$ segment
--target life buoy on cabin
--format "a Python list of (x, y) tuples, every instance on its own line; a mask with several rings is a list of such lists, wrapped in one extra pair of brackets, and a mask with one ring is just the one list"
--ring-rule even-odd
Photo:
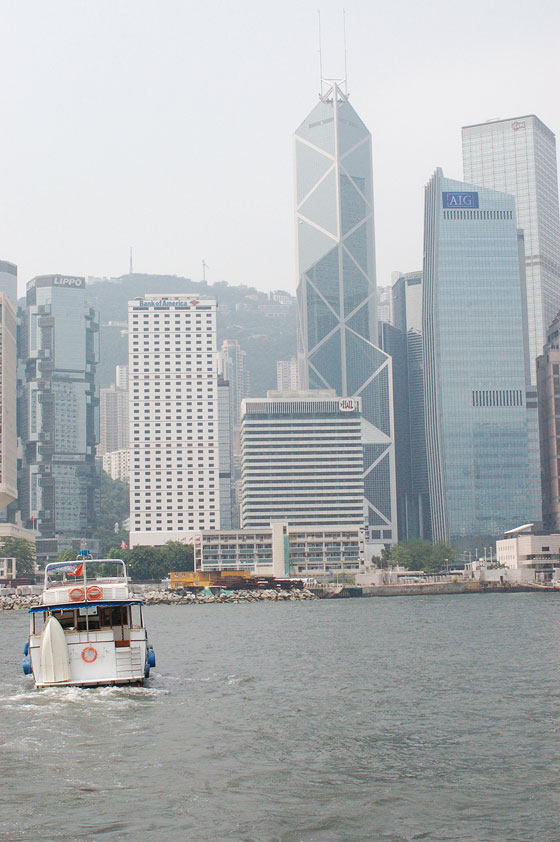
[(87, 646), (81, 651), (81, 656), (82, 660), (86, 663), (93, 663), (97, 658), (98, 654), (95, 648), (91, 646)]
[(75, 587), (70, 590), (69, 595), (70, 600), (76, 602), (83, 601), (85, 597), (85, 593), (83, 587)]
[(87, 596), (88, 600), (96, 601), (101, 599), (103, 594), (102, 588), (96, 585), (92, 585), (87, 588)]

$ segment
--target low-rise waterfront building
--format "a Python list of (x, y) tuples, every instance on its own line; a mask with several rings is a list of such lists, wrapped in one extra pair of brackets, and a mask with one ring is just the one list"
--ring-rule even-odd
[(268, 527), (234, 530), (202, 531), (193, 536), (195, 572), (222, 571), (248, 572), (280, 578), (290, 576), (328, 576), (342, 573), (353, 574), (364, 569), (364, 529), (343, 524), (304, 529), (289, 525), (287, 521), (271, 521)]
[(554, 569), (560, 566), (560, 533), (548, 534), (539, 534), (534, 524), (526, 524), (504, 533), (503, 539), (496, 541), (496, 552), (498, 564), (513, 569), (525, 568), (543, 572), (551, 576)]
[(16, 559), (13, 557), (2, 557), (0, 560), (0, 580), (11, 579), (16, 578)]

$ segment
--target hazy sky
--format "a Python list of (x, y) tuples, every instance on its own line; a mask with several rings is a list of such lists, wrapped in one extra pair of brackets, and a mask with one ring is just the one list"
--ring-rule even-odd
[[(19, 264), (21, 289), (33, 275), (56, 272), (109, 276), (127, 272), (129, 247), (133, 246), (135, 271), (184, 275), (200, 280), (202, 257), (209, 265), (208, 279), (295, 291), (292, 133), (314, 105), (318, 96), (317, 0), (239, 0), (227, 3), (211, 0), (0, 0), (0, 257)], [(423, 187), (437, 165), (450, 177), (462, 177), (460, 126), (493, 118), (536, 113), (554, 132), (560, 131), (559, 60), (560, 3), (554, 1), (466, 0), (405, 0), (382, 4), (365, 0), (343, 0), (346, 8), (350, 100), (373, 134), (378, 284), (388, 285), (392, 269), (411, 270), (421, 267)], [(334, 77), (343, 75), (342, 3), (322, 0), (323, 74)]]

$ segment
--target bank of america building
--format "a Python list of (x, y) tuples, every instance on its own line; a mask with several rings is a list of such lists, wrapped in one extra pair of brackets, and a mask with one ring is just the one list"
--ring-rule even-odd
[(537, 397), (530, 385), (530, 376), (522, 231), (517, 230), (515, 200), (511, 195), (445, 178), (438, 168), (427, 187), (425, 205), (423, 319), (427, 456), (434, 540), (472, 539), (475, 545), (479, 536), (496, 536), (521, 523), (540, 520), (539, 465), (530, 446), (537, 426)]
[(371, 134), (349, 102), (344, 84), (331, 83), (295, 133), (297, 239), (299, 274), (297, 297), (298, 319), (298, 353), (300, 364), (300, 382), (303, 389), (333, 389), (339, 397), (360, 397), (362, 409), (363, 472), (366, 519), (372, 538), (389, 544), (396, 540), (396, 506), (392, 395), (391, 358), (376, 346), (377, 337)]

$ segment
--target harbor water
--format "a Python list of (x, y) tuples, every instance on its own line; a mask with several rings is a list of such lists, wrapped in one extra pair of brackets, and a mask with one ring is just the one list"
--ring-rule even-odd
[(560, 832), (560, 593), (435, 596), (147, 608), (144, 613), (158, 663), (144, 688), (52, 689), (36, 692), (20, 670), (28, 619), (24, 612), (0, 612), (1, 842), (162, 842), (166, 840), (270, 842), (558, 842)]

